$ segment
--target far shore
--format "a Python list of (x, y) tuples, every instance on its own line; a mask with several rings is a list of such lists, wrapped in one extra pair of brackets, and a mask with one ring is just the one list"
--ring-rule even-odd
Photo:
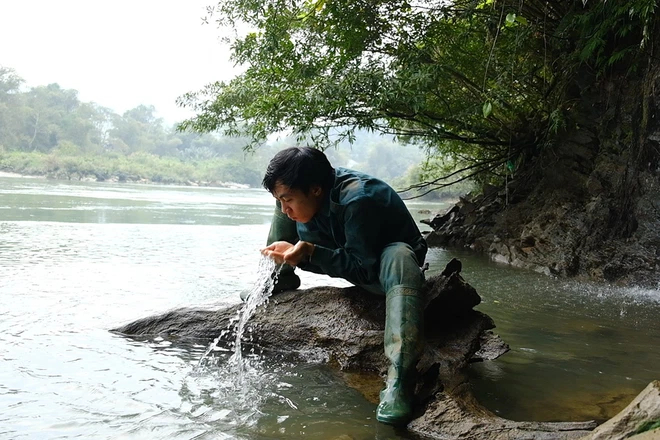
[(10, 172), (0, 171), (0, 177), (5, 177), (24, 178), (45, 179), (46, 177), (47, 176), (37, 175), (26, 175), (18, 173), (14, 173)]
[[(56, 181), (91, 182), (142, 184), (160, 186), (200, 187), (213, 188), (240, 189), (249, 189), (254, 188), (247, 184), (233, 182), (211, 181), (192, 181), (192, 180), (172, 182), (155, 182), (149, 179), (144, 178), (136, 179), (119, 179), (116, 175), (103, 180), (98, 180), (95, 175), (76, 176), (79, 178), (70, 178), (66, 179), (48, 175), (34, 175), (24, 174), (0, 170), (0, 178), (15, 178), (52, 180)], [(456, 202), (456, 196), (450, 196), (437, 200), (419, 200), (421, 201), (442, 202), (449, 201), (451, 204)]]
[[(250, 185), (233, 182), (224, 182), (214, 181), (210, 182), (204, 181), (197, 182), (193, 181), (177, 182), (155, 182), (145, 178), (133, 180), (133, 179), (120, 180), (116, 175), (101, 181), (108, 183), (127, 183), (136, 184), (159, 185), (187, 186), (202, 187), (230, 188), (231, 189), (249, 189)], [(80, 177), (76, 179), (65, 179), (44, 175), (30, 175), (4, 171), (0, 171), (0, 178), (16, 178), (39, 179), (46, 179), (60, 181), (91, 182), (102, 182), (94, 176), (90, 175)]]

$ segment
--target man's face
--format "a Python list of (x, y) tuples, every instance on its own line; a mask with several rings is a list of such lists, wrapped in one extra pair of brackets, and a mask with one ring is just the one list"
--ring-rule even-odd
[(273, 191), (273, 195), (281, 204), (282, 212), (291, 219), (297, 222), (306, 223), (311, 220), (321, 207), (323, 197), (323, 192), (320, 186), (312, 186), (307, 194), (302, 191), (297, 189), (292, 189), (278, 182), (275, 186)]

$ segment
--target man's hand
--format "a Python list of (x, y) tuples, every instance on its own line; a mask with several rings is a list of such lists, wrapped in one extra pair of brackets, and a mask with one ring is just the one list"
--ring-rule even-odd
[(278, 241), (273, 243), (265, 248), (261, 249), (261, 254), (272, 258), (278, 264), (284, 264), (284, 257), (285, 253), (294, 247), (294, 245), (285, 241)]
[(274, 243), (261, 250), (262, 255), (268, 256), (274, 259), (277, 264), (281, 264), (285, 263), (295, 267), (302, 262), (308, 261), (314, 250), (314, 245), (311, 243), (303, 241), (299, 241), (296, 245), (283, 241), (274, 242)]

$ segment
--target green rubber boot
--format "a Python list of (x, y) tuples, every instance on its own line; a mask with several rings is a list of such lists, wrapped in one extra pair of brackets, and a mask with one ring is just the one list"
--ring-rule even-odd
[(406, 424), (411, 420), (413, 411), (413, 400), (416, 377), (416, 365), (422, 352), (423, 334), (423, 313), (424, 305), (419, 291), (411, 288), (397, 287), (386, 293), (386, 319), (384, 337), (384, 349), (386, 357), (391, 361), (385, 387), (380, 394), (380, 401), (376, 413), (376, 417), (379, 422), (394, 425)]
[[(293, 244), (297, 243), (299, 240), (295, 221), (288, 218), (281, 210), (281, 206), (278, 200), (271, 224), (266, 244), (267, 246), (276, 241), (286, 241)], [(273, 295), (288, 290), (296, 290), (300, 285), (300, 277), (294, 273), (294, 268), (287, 264), (283, 264), (273, 288)], [(241, 291), (240, 296), (241, 300), (246, 301), (251, 291)]]

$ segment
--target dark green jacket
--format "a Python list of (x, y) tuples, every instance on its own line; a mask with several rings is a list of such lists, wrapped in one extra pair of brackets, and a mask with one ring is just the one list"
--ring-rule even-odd
[(377, 284), (379, 280), (379, 269), (380, 255), (385, 246), (394, 242), (408, 243), (414, 251), (420, 266), (424, 263), (427, 245), (410, 213), (399, 195), (385, 182), (362, 173), (342, 168), (336, 168), (334, 182), (319, 212), (307, 223), (296, 223), (299, 239), (316, 244), (310, 263), (298, 266), (302, 269), (335, 277), (343, 278), (355, 284)]

